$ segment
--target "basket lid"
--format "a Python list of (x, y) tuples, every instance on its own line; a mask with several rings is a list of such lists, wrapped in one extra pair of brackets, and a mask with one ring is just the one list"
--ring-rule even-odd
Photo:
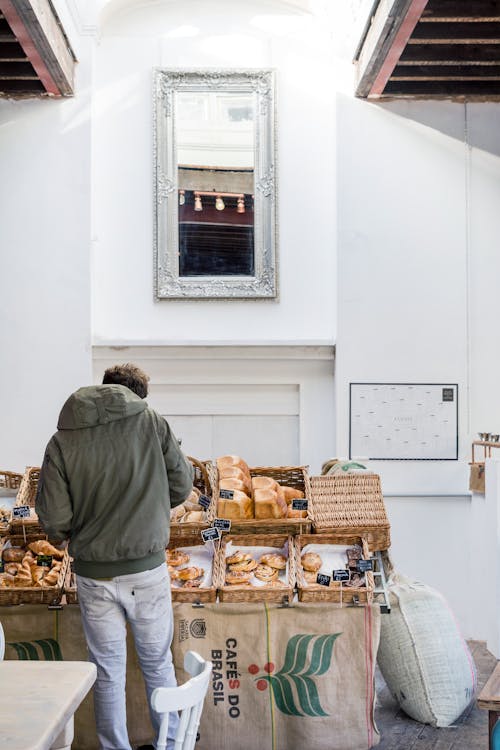
[(311, 513), (314, 523), (323, 526), (345, 528), (373, 527), (390, 528), (382, 493), (379, 475), (370, 472), (362, 474), (351, 474), (316, 476), (310, 477), (311, 493)]

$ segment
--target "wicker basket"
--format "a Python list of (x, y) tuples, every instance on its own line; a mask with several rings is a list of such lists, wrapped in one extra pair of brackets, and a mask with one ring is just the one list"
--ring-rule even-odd
[[(296, 575), (296, 560), (293, 547), (293, 537), (289, 535), (234, 535), (230, 534), (222, 542), (220, 553), (217, 563), (217, 585), (220, 602), (291, 602), (295, 585)], [(225, 546), (231, 540), (235, 548), (240, 549), (247, 547), (275, 547), (280, 550), (288, 542), (288, 576), (287, 587), (277, 588), (262, 586), (225, 586), (226, 569), (225, 558)]]
[(72, 566), (73, 558), (69, 558), (69, 562), (67, 568), (64, 584), (63, 594), (65, 594), (66, 604), (78, 604), (78, 599), (76, 581), (76, 577)]
[[(60, 603), (63, 591), (63, 587), (66, 577), (69, 564), (69, 556), (66, 549), (63, 558), (56, 586), (39, 587), (0, 588), (0, 606), (6, 606), (22, 604), (35, 604), (56, 605)], [(4, 541), (0, 554), (2, 553), (6, 541), (10, 541), (13, 546), (17, 546), (15, 543), (16, 537), (7, 537)], [(38, 536), (34, 541), (44, 537)]]
[[(231, 520), (231, 532), (235, 534), (268, 534), (293, 535), (311, 532), (311, 519), (291, 519), (287, 518), (277, 519), (268, 519), (259, 519)], [(302, 491), (309, 502), (311, 498), (311, 491), (307, 466), (284, 466), (282, 467), (259, 467), (249, 468), (250, 476), (269, 476), (279, 483)], [(217, 469), (215, 469), (217, 479), (214, 491), (214, 512), (217, 507), (219, 499), (219, 478)]]
[(180, 546), (181, 542), (185, 544), (184, 539), (191, 538), (198, 533), (198, 543), (200, 540), (200, 534), (201, 530), (208, 528), (212, 523), (215, 516), (215, 507), (213, 495), (216, 484), (216, 471), (214, 465), (209, 461), (205, 461), (201, 462), (196, 459), (188, 457), (194, 467), (195, 473), (193, 484), (198, 489), (205, 495), (211, 499), (210, 505), (206, 512), (206, 522), (191, 522), (185, 523), (171, 522), (170, 527), (170, 538), (174, 542), (174, 546)]
[(304, 579), (302, 567), (300, 561), (303, 548), (308, 544), (343, 545), (350, 545), (359, 544), (363, 550), (363, 558), (368, 559), (370, 554), (366, 540), (356, 535), (346, 536), (333, 534), (309, 535), (301, 535), (294, 538), (295, 563), (297, 580), (298, 596), (300, 602), (334, 602), (342, 605), (355, 602), (361, 604), (371, 603), (373, 597), (374, 583), (374, 577), (372, 572), (365, 572), (367, 586), (356, 589), (344, 586), (341, 582), (331, 582), (330, 586), (308, 585)]
[[(40, 467), (27, 467), (22, 478), (16, 498), (15, 506), (28, 506), (34, 510), (40, 472)], [(24, 518), (15, 518), (11, 513), (10, 526), (10, 533), (16, 535), (22, 535), (26, 540), (29, 535), (45, 534), (36, 514), (32, 509), (30, 517)]]
[(382, 494), (379, 475), (371, 474), (356, 474), (315, 476), (310, 478), (311, 492), (310, 514), (312, 518), (314, 532), (319, 534), (330, 533), (361, 536), (367, 540), (370, 551), (385, 550), (390, 547), (390, 527)]
[(23, 475), (18, 473), (8, 471), (0, 470), (0, 488), (11, 489), (18, 489), (22, 481)]
[[(171, 586), (172, 602), (178, 602), (205, 603), (216, 601), (217, 591), (216, 581), (217, 575), (217, 560), (220, 555), (220, 550), (215, 548), (212, 564), (212, 586), (205, 588), (198, 588), (192, 589), (178, 588), (173, 585)], [(204, 545), (198, 532), (190, 536), (186, 535), (175, 540), (171, 540), (168, 546), (168, 549), (197, 546), (203, 547)]]

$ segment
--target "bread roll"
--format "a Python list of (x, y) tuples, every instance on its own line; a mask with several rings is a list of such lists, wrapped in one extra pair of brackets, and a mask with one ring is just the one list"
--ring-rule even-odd
[(303, 499), (305, 496), (304, 492), (295, 488), (282, 485), (280, 486), (283, 491), (284, 495), (287, 504), (291, 503), (293, 499)]
[(254, 516), (254, 504), (252, 498), (238, 490), (234, 490), (234, 495), (232, 499), (219, 499), (218, 506), (217, 515), (222, 518), (237, 520), (253, 518)]
[(307, 510), (300, 510), (292, 509), (291, 504), (288, 506), (287, 517), (290, 518), (295, 518), (303, 519), (307, 518)]
[(255, 519), (278, 518), (283, 518), (286, 514), (279, 499), (276, 491), (271, 489), (259, 489), (254, 491), (255, 513)]
[(203, 522), (205, 519), (203, 511), (188, 511), (180, 520), (181, 523), (192, 522)]

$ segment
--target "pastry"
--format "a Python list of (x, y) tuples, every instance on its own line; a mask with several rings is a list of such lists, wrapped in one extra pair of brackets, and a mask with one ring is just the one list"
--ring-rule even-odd
[(4, 571), (10, 575), (15, 576), (18, 572), (22, 564), (18, 563), (6, 563), (4, 567)]
[(3, 550), (2, 554), (2, 558), (4, 562), (22, 562), (25, 552), (22, 548), (16, 547), (10, 547)]
[(59, 575), (59, 571), (54, 567), (42, 578), (41, 584), (49, 586), (55, 586), (57, 583)]
[(230, 567), (231, 572), (242, 571), (252, 571), (257, 567), (258, 563), (253, 559), (248, 559), (242, 561), (238, 563), (232, 564)]
[(178, 571), (178, 576), (179, 580), (185, 581), (192, 580), (202, 577), (204, 574), (204, 569), (197, 567), (193, 566), (191, 567), (183, 568)]
[(196, 579), (191, 579), (184, 582), (184, 588), (196, 588), (200, 587), (202, 582), (202, 578), (201, 577)]
[(259, 564), (254, 571), (255, 577), (260, 580), (265, 582), (269, 582), (277, 579), (279, 574), (278, 570), (267, 565)]
[(179, 573), (178, 569), (170, 565), (167, 565), (171, 581), (172, 580), (177, 580), (179, 577)]
[(281, 570), (285, 569), (287, 560), (283, 555), (276, 553), (267, 553), (262, 556), (259, 562), (262, 564), (264, 564), (276, 569)]
[(227, 571), (225, 578), (225, 583), (228, 585), (234, 585), (247, 584), (252, 574), (251, 572), (239, 571)]
[(347, 587), (354, 588), (365, 587), (365, 575), (357, 573), (353, 573), (350, 578), (351, 579), (343, 584)]
[(251, 555), (242, 552), (237, 549), (235, 552), (226, 558), (226, 564), (231, 565), (242, 561), (245, 559), (251, 559)]
[(45, 540), (40, 540), (30, 543), (28, 546), (29, 549), (37, 555), (49, 555), (58, 558), (64, 558), (64, 551), (58, 549), (51, 544)]
[(309, 552), (302, 555), (301, 559), (301, 563), (304, 570), (316, 572), (320, 569), (322, 564), (322, 560), (320, 556), (316, 553)]
[(268, 585), (271, 588), (279, 588), (286, 587), (286, 584), (282, 581), (278, 579), (276, 579), (269, 582)]
[(176, 567), (186, 564), (190, 559), (187, 553), (180, 549), (175, 549), (171, 550), (167, 550), (167, 555), (166, 557), (168, 565)]

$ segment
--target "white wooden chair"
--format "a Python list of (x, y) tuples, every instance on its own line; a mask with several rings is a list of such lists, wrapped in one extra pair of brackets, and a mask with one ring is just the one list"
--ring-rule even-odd
[(181, 686), (168, 688), (158, 688), (153, 691), (151, 698), (152, 709), (161, 715), (161, 722), (157, 745), (157, 750), (166, 750), (169, 712), (181, 711), (180, 719), (175, 741), (175, 750), (193, 750), (196, 740), (197, 732), (200, 721), (204, 700), (208, 687), (212, 670), (212, 663), (204, 660), (200, 655), (192, 651), (187, 651), (184, 660), (184, 669), (193, 677)]

